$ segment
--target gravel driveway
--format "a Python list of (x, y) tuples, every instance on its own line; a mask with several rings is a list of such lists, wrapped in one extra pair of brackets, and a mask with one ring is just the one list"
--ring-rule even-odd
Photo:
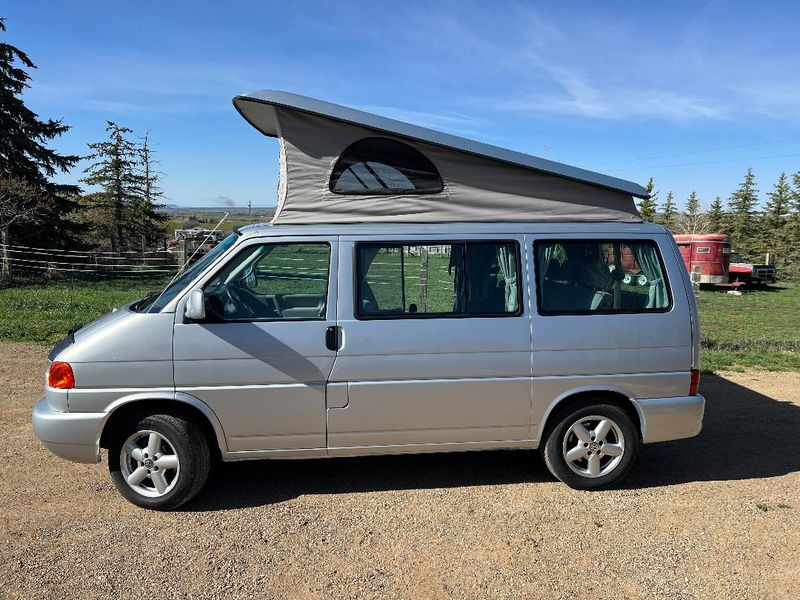
[(705, 431), (696, 439), (645, 446), (623, 490), (577, 493), (551, 479), (536, 453), (525, 451), (302, 461), (237, 463), (217, 467), (205, 491), (181, 512), (157, 513), (137, 509), (116, 494), (104, 465), (76, 465), (53, 457), (33, 438), (29, 412), (42, 386), (46, 349), (35, 346), (0, 344), (0, 422), (4, 436), (0, 451), (0, 598), (235, 596), (286, 598), (365, 598), (671, 597), (800, 598), (800, 373), (749, 373), (704, 377), (700, 387), (708, 400)]

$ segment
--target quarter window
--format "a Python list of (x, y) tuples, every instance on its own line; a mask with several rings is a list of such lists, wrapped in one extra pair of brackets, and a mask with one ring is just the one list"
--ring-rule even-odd
[(330, 246), (324, 243), (288, 243), (255, 245), (244, 249), (205, 286), (206, 312), (209, 319), (217, 321), (235, 321), (309, 319), (325, 319), (326, 311)]
[(546, 314), (637, 313), (667, 311), (670, 305), (668, 287), (656, 244), (651, 241), (551, 240), (535, 243), (537, 270), (539, 312)]
[(333, 169), (330, 182), (330, 190), (337, 194), (362, 195), (385, 195), (437, 193), (443, 191), (443, 182), (437, 170), (431, 161), (419, 151), (407, 144), (384, 138), (366, 138), (352, 144), (342, 154)]
[(454, 242), (441, 244), (363, 243), (357, 245), (356, 256), (357, 315), (361, 317), (378, 318), (441, 316), (503, 316), (520, 314), (519, 258), (518, 245), (514, 242)]

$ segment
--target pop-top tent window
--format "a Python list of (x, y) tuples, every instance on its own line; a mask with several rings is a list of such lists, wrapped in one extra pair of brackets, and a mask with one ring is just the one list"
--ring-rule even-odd
[(367, 138), (357, 141), (346, 148), (336, 163), (330, 179), (330, 189), (333, 193), (351, 195), (390, 195), (440, 193), (443, 189), (443, 181), (433, 163), (419, 151), (407, 144), (386, 138)]

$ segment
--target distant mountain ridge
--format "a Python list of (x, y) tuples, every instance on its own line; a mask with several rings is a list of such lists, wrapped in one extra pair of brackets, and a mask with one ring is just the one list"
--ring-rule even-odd
[[(231, 207), (225, 206), (181, 206), (172, 204), (168, 204), (163, 207), (165, 211), (171, 214), (185, 214), (190, 213), (203, 214), (207, 214), (211, 213), (215, 214), (229, 212), (232, 214), (248, 214), (248, 209), (247, 205), (242, 207), (238, 206)], [(273, 215), (276, 208), (275, 206), (268, 206), (266, 207), (252, 207), (251, 211), (253, 215)]]

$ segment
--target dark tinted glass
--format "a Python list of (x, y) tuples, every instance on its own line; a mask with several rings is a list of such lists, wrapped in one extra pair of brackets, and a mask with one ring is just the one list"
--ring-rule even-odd
[(345, 150), (338, 160), (331, 175), (330, 186), (331, 191), (338, 194), (373, 195), (419, 194), (442, 192), (443, 187), (442, 180), (433, 163), (419, 151), (407, 144), (384, 138), (366, 138), (354, 143)]
[(357, 245), (357, 315), (366, 317), (463, 316), (495, 316), (519, 314), (520, 300), (518, 246), (512, 242), (460, 242), (436, 244), (383, 244), (363, 243)]
[(656, 245), (650, 241), (624, 241), (578, 240), (549, 241), (536, 243), (538, 294), (539, 311), (547, 314), (623, 313), (656, 312), (667, 310), (670, 305), (669, 291)]

